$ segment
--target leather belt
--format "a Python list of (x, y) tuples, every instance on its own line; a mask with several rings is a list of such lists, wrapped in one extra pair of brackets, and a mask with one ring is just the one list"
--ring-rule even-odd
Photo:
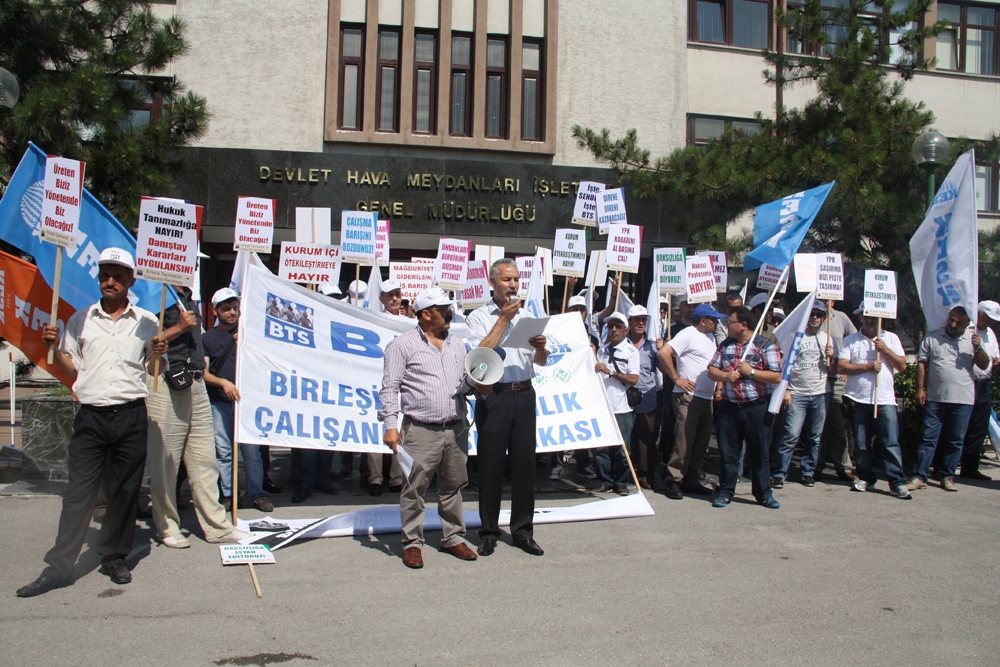
[(114, 413), (135, 408), (145, 405), (145, 398), (140, 398), (124, 403), (105, 406), (98, 406), (85, 404), (81, 404), (81, 407), (97, 413)]
[(436, 423), (424, 422), (416, 419), (408, 418), (409, 421), (414, 424), (422, 427), (431, 428), (446, 428), (444, 429), (453, 428), (462, 420), (456, 419), (440, 423)]
[(514, 383), (496, 383), (493, 385), (494, 391), (499, 390), (505, 390), (518, 391), (530, 388), (530, 382), (516, 382)]
[(770, 401), (770, 396), (765, 396), (754, 400), (735, 403), (739, 407), (752, 407), (758, 405), (763, 404)]

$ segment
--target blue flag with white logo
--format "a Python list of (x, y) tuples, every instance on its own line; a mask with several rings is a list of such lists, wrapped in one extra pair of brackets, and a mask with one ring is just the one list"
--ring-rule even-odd
[(745, 257), (744, 272), (756, 269), (765, 263), (783, 270), (789, 265), (835, 182), (834, 181), (818, 187), (791, 195), (768, 204), (757, 207), (754, 222), (754, 249)]
[[(102, 251), (109, 247), (120, 247), (135, 255), (136, 239), (90, 192), (84, 189), (78, 230), (78, 241), (75, 249), (67, 248), (62, 265), (62, 276), (59, 296), (78, 311), (95, 304), (102, 296), (97, 277), (99, 272), (97, 263)], [(0, 204), (0, 238), (33, 257), (41, 275), (51, 287), (54, 283), (56, 253), (61, 247), (41, 240), (39, 233), (44, 188), (45, 152), (30, 142), (29, 147), (13, 175)], [(154, 313), (159, 313), (161, 284), (138, 279), (130, 291), (137, 297), (137, 305)], [(175, 301), (173, 289), (168, 286), (166, 306), (170, 307)]]

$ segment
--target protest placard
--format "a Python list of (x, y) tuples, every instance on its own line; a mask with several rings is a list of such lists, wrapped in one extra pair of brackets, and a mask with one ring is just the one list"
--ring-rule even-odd
[(686, 286), (687, 302), (691, 304), (712, 302), (716, 299), (715, 278), (711, 257), (703, 255), (686, 258)]
[(233, 248), (235, 251), (254, 252), (265, 254), (270, 254), (272, 250), (274, 226), (274, 218), (276, 207), (276, 200), (252, 197), (238, 196)]
[(659, 294), (683, 294), (687, 291), (685, 285), (686, 267), (686, 250), (682, 248), (659, 248), (653, 250), (654, 264), (654, 278), (658, 286)]
[(515, 258), (519, 273), (519, 281), (518, 296), (523, 298), (527, 293), (535, 258), (534, 256), (521, 256)]
[(556, 275), (583, 277), (586, 271), (586, 260), (587, 256), (586, 231), (574, 229), (557, 229), (554, 240), (552, 272)]
[(615, 224), (627, 224), (627, 220), (625, 204), (624, 191), (620, 188), (602, 191), (597, 195), (598, 203), (598, 221), (599, 233), (603, 235), (608, 233), (611, 226)]
[(475, 245), (474, 256), (474, 260), (485, 260), (488, 267), (492, 266), (494, 262), (505, 256), (505, 250), (503, 246)]
[(312, 208), (296, 207), (295, 212), (295, 221), (296, 225), (295, 242), (299, 243), (323, 245), (332, 245), (332, 213), (330, 208)]
[(605, 185), (600, 183), (585, 181), (579, 182), (572, 219), (572, 223), (592, 227), (597, 226), (597, 219), (598, 197), (599, 193), (605, 190)]
[(272, 564), (277, 563), (273, 554), (264, 544), (225, 544), (220, 546), (220, 553), (223, 565), (262, 564)]
[(197, 260), (201, 207), (178, 200), (147, 197), (141, 197), (135, 263), (136, 268), (135, 275), (146, 280), (181, 286), (193, 287)]
[(554, 277), (552, 269), (553, 258), (551, 249), (544, 247), (536, 246), (535, 256), (542, 258), (542, 273), (545, 286), (552, 286), (554, 283)]
[(41, 239), (62, 247), (75, 248), (77, 244), (77, 229), (81, 211), (85, 162), (54, 156), (48, 156), (45, 163), (41, 217), (39, 233)]
[(870, 269), (865, 271), (864, 294), (864, 306), (863, 315), (871, 317), (896, 319), (897, 315), (897, 300), (896, 273), (892, 271), (879, 269)]
[(377, 221), (376, 240), (376, 259), (378, 266), (389, 266), (390, 245), (389, 240), (390, 228), (390, 224), (389, 220), (380, 220)]
[(491, 290), (488, 280), (488, 267), (485, 259), (476, 261), (472, 259), (469, 263), (465, 286), (461, 294), (461, 305), (463, 309), (477, 308), (487, 303), (491, 297)]
[(798, 292), (811, 292), (816, 291), (817, 281), (817, 258), (815, 254), (811, 253), (795, 253), (793, 261), (793, 268), (795, 273), (796, 283), (796, 288)]
[(607, 266), (605, 262), (605, 251), (601, 250), (595, 250), (590, 252), (590, 260), (588, 264), (585, 285), (588, 288), (601, 287), (605, 285), (607, 281)]
[(389, 271), (389, 277), (400, 283), (402, 298), (414, 301), (417, 295), (431, 286), (434, 279), (434, 260), (430, 259), (430, 263), (424, 262), (390, 262)]
[(463, 290), (468, 269), (469, 256), (471, 251), (471, 243), (465, 240), (450, 238), (440, 238), (434, 272), (434, 285), (446, 290)]
[(703, 256), (711, 257), (713, 271), (715, 282), (715, 288), (718, 293), (723, 293), (727, 291), (728, 283), (728, 252), (722, 251), (702, 250), (704, 251), (698, 251), (698, 255)]
[(777, 287), (777, 292), (782, 294), (786, 292), (789, 278), (787, 274), (781, 269), (765, 263), (760, 266), (757, 283), (757, 288), (770, 292)]
[(844, 300), (844, 280), (842, 255), (838, 253), (817, 253), (817, 298), (823, 300)]
[(278, 274), (280, 278), (300, 283), (315, 284), (328, 283), (335, 284), (339, 282), (341, 269), (340, 250), (338, 246), (306, 244), (290, 242), (281, 242), (280, 257)]
[(376, 261), (375, 245), (376, 247), (377, 213), (360, 211), (342, 211), (340, 238), (341, 256), (343, 262), (353, 263), (359, 266), (373, 266)]
[(620, 272), (637, 273), (640, 259), (642, 236), (642, 227), (637, 225), (615, 224), (611, 229), (608, 237), (605, 260), (609, 269)]

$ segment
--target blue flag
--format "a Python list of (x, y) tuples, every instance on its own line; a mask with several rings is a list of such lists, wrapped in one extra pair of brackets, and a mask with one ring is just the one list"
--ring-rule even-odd
[(756, 269), (765, 263), (782, 270), (789, 265), (835, 182), (831, 182), (815, 188), (794, 194), (779, 200), (757, 207), (754, 222), (754, 249), (745, 257), (744, 272)]
[[(109, 247), (120, 247), (135, 255), (136, 239), (90, 192), (84, 189), (78, 231), (78, 242), (75, 249), (65, 249), (59, 297), (79, 311), (92, 305), (102, 297), (97, 277), (99, 272), (97, 262), (102, 251)], [(34, 258), (40, 273), (49, 285), (53, 287), (56, 253), (61, 247), (41, 240), (39, 234), (44, 187), (45, 152), (30, 142), (29, 147), (13, 175), (0, 204), (0, 237)], [(137, 305), (154, 313), (159, 313), (162, 284), (138, 279), (130, 291), (138, 298)], [(175, 302), (173, 288), (167, 287), (167, 308)]]

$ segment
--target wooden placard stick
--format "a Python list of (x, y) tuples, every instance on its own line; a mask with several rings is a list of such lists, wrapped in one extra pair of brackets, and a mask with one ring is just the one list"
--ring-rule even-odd
[(617, 311), (619, 305), (621, 293), (622, 285), (622, 272), (618, 271), (616, 274), (617, 280), (617, 289), (615, 299), (615, 306), (614, 310)]
[(562, 307), (561, 312), (565, 313), (567, 309), (568, 296), (569, 290), (569, 277), (567, 276), (564, 283), (564, 293), (562, 303)]
[[(158, 322), (158, 336), (162, 336), (165, 310), (166, 294), (166, 284), (161, 282), (161, 301)], [(158, 355), (154, 358), (153, 371), (153, 386), (154, 393), (158, 388), (159, 362), (160, 356)]]
[(667, 300), (668, 310), (666, 318), (667, 326), (667, 341), (672, 340), (672, 294), (668, 292), (667, 296)]
[(262, 597), (262, 593), (253, 564), (254, 563), (247, 563), (252, 579), (257, 597), (260, 598)]
[[(61, 246), (57, 246), (55, 263), (53, 293), (51, 307), (51, 314), (50, 325), (57, 328), (58, 316), (59, 296), (60, 290), (63, 249)], [(58, 338), (56, 344), (48, 349), (47, 364), (53, 364), (55, 348), (58, 343)]]
[(356, 264), (355, 292), (354, 305), (359, 306), (360, 290), (360, 264)]
[[(880, 371), (876, 372), (874, 387), (874, 398), (873, 400), (874, 410), (873, 414), (876, 419), (878, 416), (878, 390), (880, 374)], [(877, 321), (876, 337), (875, 338), (876, 341), (880, 339), (882, 320), (880, 316)], [(880, 361), (880, 354), (876, 349), (876, 361)]]

